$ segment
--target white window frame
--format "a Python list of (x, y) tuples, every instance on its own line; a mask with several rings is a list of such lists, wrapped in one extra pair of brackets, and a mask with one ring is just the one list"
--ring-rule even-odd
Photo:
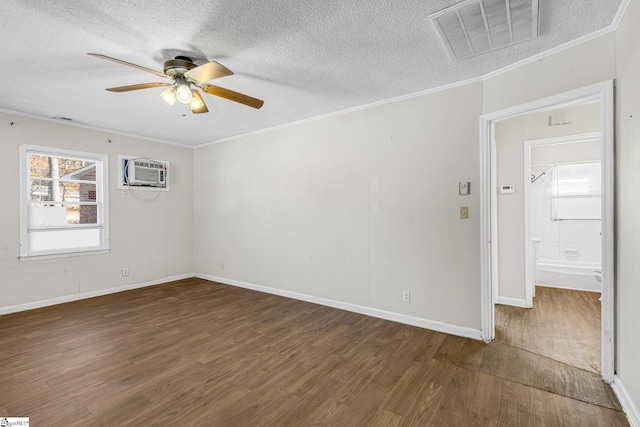
[[(597, 165), (601, 166), (601, 161), (587, 161), (567, 163), (562, 163), (554, 164), (552, 168), (552, 188), (550, 212), (552, 221), (564, 221), (568, 220), (577, 221), (586, 221), (601, 220), (601, 191), (599, 188), (596, 192), (562, 193), (558, 193), (558, 168), (560, 167), (574, 165)], [(556, 204), (569, 199), (593, 200), (596, 204), (597, 209), (594, 209), (595, 214), (591, 215), (584, 214), (583, 216), (569, 217), (564, 216), (560, 217), (557, 212), (557, 206)]]
[[(109, 168), (108, 155), (41, 146), (24, 144), (20, 146), (20, 260), (25, 261), (41, 259), (97, 254), (109, 252), (109, 211), (108, 202), (109, 198), (108, 173)], [(81, 225), (74, 225), (68, 229), (100, 229), (100, 242), (97, 246), (69, 248), (41, 251), (33, 251), (29, 246), (29, 226), (30, 184), (31, 174), (29, 160), (29, 154), (34, 154), (91, 160), (96, 162), (96, 192), (98, 205), (98, 224), (92, 224), (85, 227)]]

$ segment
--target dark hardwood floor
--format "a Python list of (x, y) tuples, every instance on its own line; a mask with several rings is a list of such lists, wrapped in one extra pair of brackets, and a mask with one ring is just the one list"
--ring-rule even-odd
[(628, 426), (612, 390), (594, 374), (497, 340), (488, 344), (317, 305), (195, 279), (181, 281), (0, 317), (0, 416), (25, 416), (36, 426), (139, 426), (164, 425), (215, 426), (468, 426)]
[(529, 309), (500, 305), (496, 305), (496, 339), (514, 346), (601, 375), (601, 306), (599, 293), (537, 286), (534, 307)]

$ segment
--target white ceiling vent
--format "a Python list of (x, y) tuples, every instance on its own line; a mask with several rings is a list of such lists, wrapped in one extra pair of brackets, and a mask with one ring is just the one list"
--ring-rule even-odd
[(538, 0), (467, 0), (430, 16), (438, 30), (452, 58), (458, 60), (503, 47), (534, 38), (538, 36)]

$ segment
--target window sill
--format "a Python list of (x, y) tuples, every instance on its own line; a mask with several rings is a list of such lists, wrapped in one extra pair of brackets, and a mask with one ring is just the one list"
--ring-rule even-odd
[(104, 249), (102, 250), (98, 250), (78, 252), (60, 253), (54, 254), (38, 255), (22, 256), (17, 258), (22, 262), (34, 261), (41, 260), (52, 259), (73, 257), (94, 255), (107, 254), (110, 252), (110, 249)]

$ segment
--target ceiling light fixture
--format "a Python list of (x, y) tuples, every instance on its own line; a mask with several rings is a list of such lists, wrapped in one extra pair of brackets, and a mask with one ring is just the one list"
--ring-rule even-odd
[(194, 114), (204, 113), (208, 112), (208, 109), (198, 90), (193, 90), (192, 92), (193, 96), (191, 101), (189, 102), (189, 106)]
[(187, 104), (192, 100), (193, 96), (190, 88), (186, 85), (181, 85), (177, 88), (176, 92), (176, 96), (178, 101), (184, 104)]
[(190, 87), (190, 83), (182, 76), (176, 76), (176, 96), (178, 101), (184, 104), (189, 104), (193, 97), (193, 95)]
[(172, 86), (162, 92), (160, 96), (167, 104), (171, 106), (175, 103), (176, 99), (176, 92), (175, 88)]

